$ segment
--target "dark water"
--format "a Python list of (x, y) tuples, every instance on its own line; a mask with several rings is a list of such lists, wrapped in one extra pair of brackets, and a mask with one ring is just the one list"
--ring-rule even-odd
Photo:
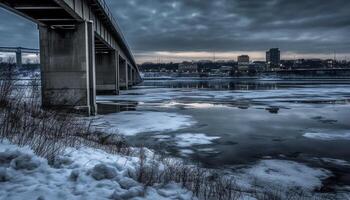
[[(162, 140), (152, 137), (152, 134), (139, 134), (129, 138), (130, 142), (138, 145), (142, 144), (174, 156), (179, 156), (201, 164), (207, 167), (220, 168), (235, 165), (249, 164), (263, 158), (280, 158), (304, 162), (332, 170), (337, 176), (337, 182), (349, 183), (349, 166), (340, 166), (330, 162), (321, 162), (318, 158), (329, 158), (350, 161), (350, 138), (345, 136), (350, 133), (350, 80), (344, 79), (312, 79), (282, 80), (254, 79), (238, 80), (226, 79), (194, 80), (183, 79), (168, 81), (146, 81), (138, 88), (125, 92), (124, 96), (118, 97), (109, 103), (100, 104), (100, 110), (102, 114), (131, 110), (168, 112), (191, 116), (197, 123), (190, 127), (170, 132), (155, 134), (174, 136), (185, 133), (201, 133), (211, 137), (221, 137), (210, 144), (179, 147), (174, 140)], [(315, 133), (316, 137), (305, 137), (305, 133)], [(327, 134), (328, 138), (321, 138), (319, 134)]]

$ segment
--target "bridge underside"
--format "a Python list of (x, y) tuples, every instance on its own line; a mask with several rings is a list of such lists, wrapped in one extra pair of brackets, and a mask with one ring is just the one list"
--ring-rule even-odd
[(141, 81), (139, 76), (138, 69), (136, 65), (130, 57), (126, 48), (120, 37), (112, 34), (113, 30), (110, 26), (110, 21), (106, 19), (105, 12), (94, 0), (9, 0), (0, 0), (1, 6), (6, 8), (39, 24), (40, 48), (40, 57), (42, 76), (42, 93), (43, 105), (48, 107), (57, 106), (78, 108), (92, 114), (96, 114), (96, 93), (107, 94), (118, 94), (121, 88), (127, 88)]

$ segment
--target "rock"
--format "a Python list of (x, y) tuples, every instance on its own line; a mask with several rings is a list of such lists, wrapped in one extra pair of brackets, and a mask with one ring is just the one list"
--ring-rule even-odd
[(58, 157), (55, 158), (53, 162), (53, 167), (56, 168), (61, 168), (68, 165), (71, 165), (73, 162), (70, 158), (58, 156)]
[(144, 196), (144, 188), (140, 186), (136, 187), (134, 187), (126, 191), (115, 190), (111, 197), (111, 199), (116, 200), (124, 200), (131, 199), (137, 197)]
[(133, 187), (135, 187), (141, 184), (139, 184), (139, 183), (132, 179), (127, 177), (123, 177), (123, 178), (118, 181), (118, 182), (123, 189), (129, 189)]
[(11, 161), (11, 164), (10, 164), (13, 169), (20, 170), (24, 169), (27, 170), (33, 170), (39, 167), (40, 166), (40, 162), (32, 157), (33, 156), (27, 155), (21, 155)]
[(70, 175), (69, 178), (70, 180), (76, 182), (78, 178), (80, 173), (79, 170), (73, 170)]
[(10, 176), (7, 169), (5, 168), (0, 168), (0, 182), (5, 182), (9, 181), (11, 177)]
[(20, 155), (22, 154), (18, 151), (7, 151), (5, 152), (0, 152), (0, 165), (9, 165), (12, 160), (16, 158)]
[(110, 167), (105, 165), (106, 164), (99, 164), (95, 166), (94, 167), (91, 172), (91, 176), (95, 179), (98, 180), (108, 179), (112, 179), (117, 176), (117, 172), (116, 172), (115, 168)]

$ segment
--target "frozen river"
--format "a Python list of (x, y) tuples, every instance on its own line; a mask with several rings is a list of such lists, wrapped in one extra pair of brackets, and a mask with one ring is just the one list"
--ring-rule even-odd
[(308, 79), (288, 80), (266, 79), (242, 79), (238, 80), (226, 79), (199, 79), (195, 80), (179, 79), (180, 80), (146, 81), (140, 86), (128, 91), (123, 91), (121, 96), (98, 96), (99, 110), (105, 122), (101, 128), (105, 127), (108, 131), (117, 131), (127, 137), (129, 142), (138, 145), (143, 145), (156, 149), (164, 154), (181, 157), (200, 164), (206, 167), (230, 169), (254, 164), (262, 160), (287, 160), (305, 164), (310, 166), (329, 170), (333, 175), (325, 181), (345, 185), (350, 185), (350, 113), (350, 79)]

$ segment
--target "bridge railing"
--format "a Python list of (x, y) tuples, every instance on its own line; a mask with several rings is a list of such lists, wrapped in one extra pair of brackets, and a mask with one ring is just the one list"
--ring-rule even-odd
[(128, 44), (125, 38), (123, 33), (122, 32), (120, 27), (109, 8), (106, 2), (104, 1), (106, 0), (97, 0), (103, 8), (106, 13), (108, 17), (112, 23), (116, 28), (121, 37), (124, 41), (124, 42), (127, 46), (128, 49), (130, 49)]
[[(132, 63), (133, 61), (136, 66), (136, 63), (132, 55), (132, 53), (130, 47), (125, 38), (124, 34), (123, 34), (119, 25), (117, 22), (117, 21), (110, 10), (105, 0), (96, 0), (99, 2), (107, 16), (115, 27), (120, 36), (127, 48), (131, 55)], [(137, 69), (138, 71), (138, 68)]]

